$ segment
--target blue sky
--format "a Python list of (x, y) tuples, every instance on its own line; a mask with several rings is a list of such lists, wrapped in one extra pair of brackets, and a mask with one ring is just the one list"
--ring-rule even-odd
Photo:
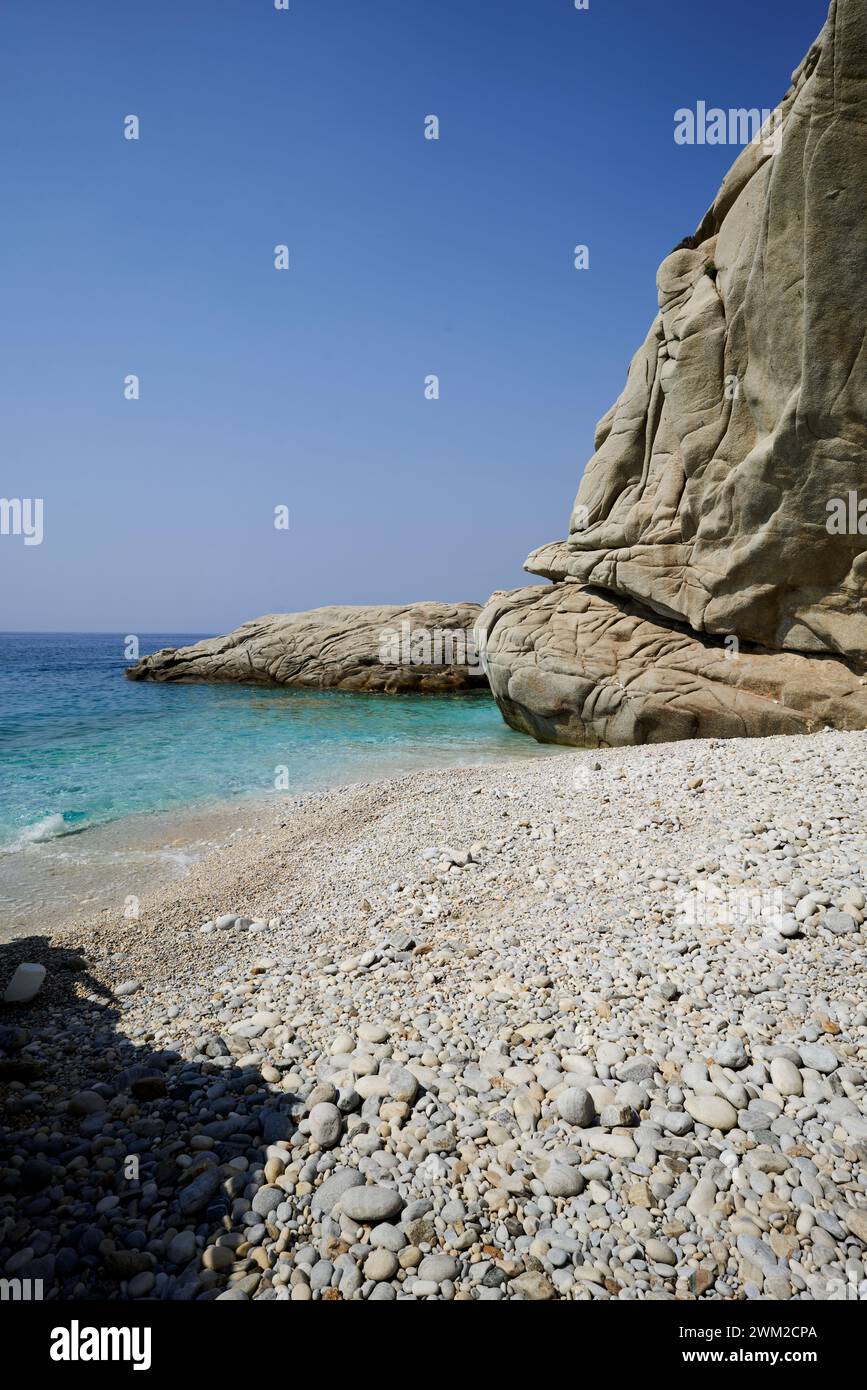
[[(773, 107), (826, 15), (825, 1), (592, 0), (586, 13), (565, 0), (294, 0), (286, 13), (267, 0), (7, 1), (0, 14), (2, 365), (2, 497), (44, 498), (44, 542), (0, 535), (0, 629), (222, 631), (261, 613), (329, 604), (475, 598), (528, 581), (520, 566), (531, 547), (563, 535), (596, 423), (622, 388), (628, 363), (654, 315), (656, 265), (699, 222), (736, 150), (674, 145), (674, 110), (696, 104)], [(590, 270), (572, 268), (575, 244), (590, 246)], [(289, 245), (290, 270), (273, 269), (274, 245)], [(141, 399), (124, 400), (124, 377), (139, 375)], [(422, 138), (426, 115), (439, 116), (440, 141)], [(140, 117), (140, 140), (122, 138), (126, 115)], [(289, 506), (290, 530), (274, 530), (273, 508)], [(440, 400), (425, 400), (424, 379), (440, 376)]]

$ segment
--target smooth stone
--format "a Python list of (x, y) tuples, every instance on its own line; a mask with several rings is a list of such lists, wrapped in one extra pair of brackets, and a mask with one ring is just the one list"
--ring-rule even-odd
[(770, 1067), (770, 1073), (771, 1083), (782, 1096), (801, 1096), (803, 1089), (803, 1081), (799, 1070), (791, 1061), (782, 1057), (776, 1057), (771, 1060)]
[(187, 1186), (178, 1193), (178, 1205), (184, 1215), (192, 1215), (202, 1210), (220, 1186), (220, 1173), (215, 1167), (209, 1167), (200, 1174)]
[(583, 1128), (589, 1127), (594, 1123), (595, 1109), (592, 1098), (586, 1089), (579, 1087), (571, 1087), (560, 1094), (556, 1103), (559, 1114), (567, 1123)]
[(653, 1238), (645, 1241), (644, 1248), (647, 1258), (656, 1263), (672, 1266), (677, 1264), (677, 1257), (671, 1246), (665, 1242), (658, 1239)]
[(3, 999), (4, 1003), (26, 1003), (33, 999), (42, 987), (47, 973), (44, 965), (37, 963), (29, 963), (25, 962), (18, 965), (4, 991)]
[(829, 1074), (835, 1071), (840, 1065), (840, 1060), (829, 1046), (817, 1043), (803, 1043), (798, 1045), (798, 1051), (800, 1055), (803, 1067), (825, 1074)]
[(350, 1187), (345, 1191), (340, 1200), (342, 1212), (351, 1219), (359, 1223), (374, 1224), (389, 1220), (399, 1214), (404, 1206), (404, 1200), (396, 1190), (372, 1185), (361, 1187)]
[(439, 1293), (439, 1285), (431, 1280), (414, 1279), (410, 1290), (415, 1297), (431, 1297)]
[(540, 1272), (534, 1271), (528, 1271), (513, 1279), (509, 1285), (509, 1291), (513, 1294), (518, 1294), (519, 1298), (530, 1301), (550, 1301), (556, 1297), (554, 1287), (548, 1278)]
[(207, 1247), (202, 1254), (202, 1267), (212, 1271), (218, 1271), (226, 1269), (235, 1263), (235, 1255), (233, 1250), (225, 1246), (213, 1245)]
[(703, 1095), (694, 1095), (685, 1100), (685, 1108), (695, 1121), (712, 1129), (717, 1129), (724, 1133), (734, 1128), (738, 1120), (737, 1112), (730, 1102), (719, 1096)]
[(844, 935), (856, 930), (856, 924), (854, 918), (846, 912), (831, 909), (826, 912), (822, 921), (822, 925), (836, 935)]
[(737, 1038), (726, 1038), (719, 1046), (715, 1055), (717, 1064), (725, 1068), (740, 1070), (748, 1065), (749, 1059), (741, 1039)]
[(553, 1162), (545, 1166), (544, 1171), (538, 1168), (539, 1176), (549, 1197), (569, 1197), (578, 1195), (584, 1190), (585, 1180), (577, 1168), (561, 1162)]
[(370, 1239), (371, 1246), (386, 1248), (396, 1254), (405, 1248), (408, 1243), (407, 1238), (399, 1228), (387, 1223), (380, 1223), (371, 1230)]
[(281, 1187), (265, 1185), (258, 1189), (251, 1202), (251, 1209), (256, 1215), (266, 1218), (280, 1206), (286, 1199), (286, 1194)]
[(364, 1185), (364, 1176), (355, 1168), (343, 1168), (335, 1171), (314, 1191), (311, 1204), (314, 1215), (329, 1215), (336, 1204), (341, 1201), (348, 1190)]
[(310, 1112), (309, 1121), (311, 1136), (321, 1148), (329, 1149), (333, 1147), (339, 1142), (342, 1129), (343, 1118), (339, 1109), (334, 1104), (327, 1102), (322, 1102), (315, 1105)]
[(382, 1246), (373, 1250), (366, 1260), (363, 1269), (365, 1277), (376, 1282), (393, 1279), (399, 1268), (399, 1263), (395, 1254)]
[(867, 1207), (847, 1210), (843, 1218), (844, 1223), (851, 1234), (867, 1247)]
[(368, 1301), (394, 1301), (397, 1297), (394, 1287), (391, 1283), (385, 1282), (375, 1284), (369, 1295)]
[(153, 1290), (156, 1280), (152, 1271), (148, 1270), (135, 1275), (129, 1282), (127, 1289), (128, 1296), (133, 1299), (144, 1298)]
[(419, 1090), (419, 1084), (417, 1078), (405, 1067), (395, 1064), (391, 1064), (381, 1070), (380, 1076), (385, 1080), (387, 1087), (386, 1094), (393, 1100), (412, 1104), (415, 1100)]
[(358, 1035), (361, 1040), (373, 1044), (382, 1044), (388, 1041), (389, 1031), (385, 1026), (368, 1022), (360, 1025), (358, 1029)]
[(453, 1281), (458, 1278), (460, 1270), (459, 1262), (451, 1256), (436, 1253), (424, 1257), (417, 1269), (418, 1277), (424, 1280), (430, 1280), (438, 1284), (446, 1280)]
[(177, 1233), (170, 1242), (167, 1249), (167, 1258), (171, 1264), (182, 1265), (189, 1263), (195, 1257), (197, 1250), (197, 1244), (195, 1234), (192, 1230), (184, 1230)]
[(106, 1110), (107, 1106), (106, 1099), (96, 1092), (84, 1090), (76, 1093), (71, 1097), (68, 1103), (70, 1114), (77, 1116), (86, 1116), (100, 1113)]

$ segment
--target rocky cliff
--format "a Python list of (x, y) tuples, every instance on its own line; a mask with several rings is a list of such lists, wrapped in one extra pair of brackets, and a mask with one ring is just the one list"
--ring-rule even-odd
[(862, 0), (834, 0), (823, 31), (797, 71), (766, 137), (743, 148), (695, 234), (663, 261), (657, 275), (659, 311), (631, 366), (624, 391), (600, 423), (572, 514), (568, 538), (535, 550), (524, 567), (554, 583), (493, 596), (482, 615), (491, 685), (507, 721), (543, 740), (570, 743), (624, 743), (718, 734), (750, 735), (867, 726), (867, 609), (867, 349), (867, 11)]
[(460, 691), (487, 687), (487, 680), (478, 659), (472, 629), (480, 610), (478, 604), (424, 602), (405, 606), (332, 606), (301, 613), (269, 615), (247, 623), (227, 635), (178, 649), (166, 648), (146, 657), (124, 672), (129, 679), (174, 682), (237, 682), (387, 693)]

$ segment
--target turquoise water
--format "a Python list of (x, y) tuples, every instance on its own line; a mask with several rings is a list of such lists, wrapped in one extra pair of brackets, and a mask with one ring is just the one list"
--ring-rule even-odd
[[(0, 849), (25, 849), (139, 813), (179, 810), (273, 792), (280, 767), (285, 795), (341, 783), (367, 781), (424, 767), (472, 763), (533, 754), (536, 744), (508, 729), (489, 696), (378, 696), (226, 686), (165, 685), (126, 681), (122, 635), (0, 634)], [(200, 634), (154, 634), (140, 638), (141, 654), (198, 640)]]

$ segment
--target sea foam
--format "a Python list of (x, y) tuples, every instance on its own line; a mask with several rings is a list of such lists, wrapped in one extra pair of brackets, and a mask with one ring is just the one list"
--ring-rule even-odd
[(31, 845), (45, 843), (66, 835), (75, 834), (84, 828), (85, 812), (62, 812), (48, 815), (23, 828), (14, 841), (2, 848), (7, 853), (23, 850)]

